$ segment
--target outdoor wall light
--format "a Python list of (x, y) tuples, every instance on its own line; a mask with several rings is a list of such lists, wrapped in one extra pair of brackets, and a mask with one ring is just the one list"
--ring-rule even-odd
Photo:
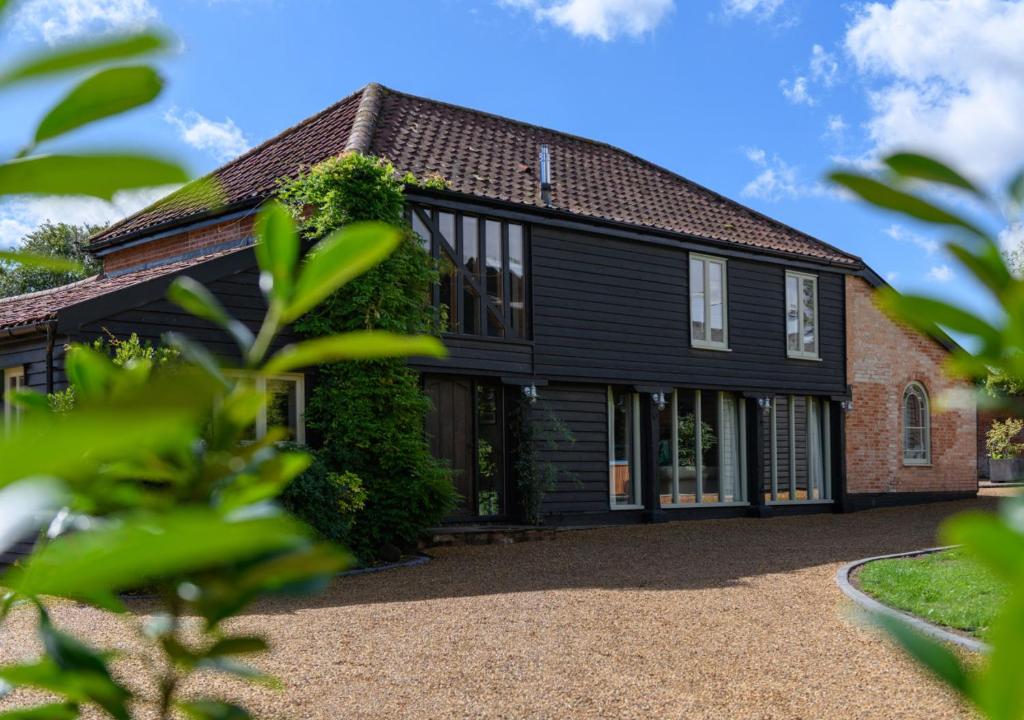
[(852, 411), (854, 406), (852, 400), (842, 400), (841, 403), (841, 407), (844, 412), (848, 413)]
[(771, 398), (767, 397), (761, 397), (757, 399), (758, 406), (761, 410), (766, 413), (771, 410), (772, 403)]
[(667, 405), (667, 400), (665, 392), (656, 392), (652, 394), (652, 400), (655, 405), (659, 411), (663, 411)]
[(532, 405), (536, 403), (539, 397), (536, 385), (529, 385), (522, 388), (522, 393), (525, 400)]

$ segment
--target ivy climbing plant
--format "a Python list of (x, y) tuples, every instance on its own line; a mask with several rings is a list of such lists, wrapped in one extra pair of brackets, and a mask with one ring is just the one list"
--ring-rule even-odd
[[(421, 387), (418, 374), (403, 359), (380, 359), (318, 367), (318, 380), (307, 403), (307, 426), (317, 434), (322, 456), (332, 472), (357, 474), (362, 480), (367, 500), (352, 524), (348, 544), (366, 562), (413, 546), (425, 528), (438, 524), (454, 505), (455, 493), (447, 468), (432, 457), (423, 429), (430, 404)], [(399, 177), (392, 165), (382, 159), (353, 153), (327, 160), (282, 183), (278, 196), (299, 222), (305, 238), (312, 241), (355, 221), (380, 221), (399, 228), (400, 237), (396, 250), (381, 264), (354, 280), (295, 323), (295, 329), (301, 336), (316, 337), (348, 331), (368, 330), (438, 334), (429, 292), (438, 275), (434, 263), (405, 219), (403, 186), (411, 177)]]

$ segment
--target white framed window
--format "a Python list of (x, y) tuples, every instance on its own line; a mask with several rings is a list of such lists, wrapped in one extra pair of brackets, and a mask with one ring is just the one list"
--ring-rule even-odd
[(727, 264), (725, 259), (691, 253), (689, 257), (690, 315), (690, 329), (691, 345), (698, 348), (728, 350), (727, 275)]
[(923, 385), (917, 382), (912, 382), (905, 388), (902, 399), (903, 429), (903, 461), (905, 465), (929, 465), (931, 461), (930, 454), (930, 415), (928, 395)]
[(639, 393), (608, 387), (608, 443), (610, 508), (614, 510), (642, 508), (640, 477), (640, 450)]
[(3, 394), (4, 426), (6, 433), (16, 428), (20, 420), (21, 408), (11, 402), (11, 393), (24, 389), (25, 378), (24, 367), (19, 366), (4, 369), (3, 374), (4, 379)]
[(765, 435), (763, 451), (767, 457), (768, 464), (765, 475), (761, 478), (763, 497), (766, 504), (832, 503), (831, 405), (829, 399), (811, 396), (777, 395), (767, 399), (761, 420)]
[(819, 360), (818, 297), (818, 276), (787, 270), (785, 275), (786, 301), (786, 332), (787, 356), (792, 358)]
[(257, 417), (255, 425), (247, 440), (253, 441), (263, 439), (270, 427), (283, 427), (289, 431), (285, 440), (305, 445), (305, 376), (301, 373), (289, 373), (265, 377), (257, 377), (252, 380), (256, 390), (267, 394), (266, 402)]

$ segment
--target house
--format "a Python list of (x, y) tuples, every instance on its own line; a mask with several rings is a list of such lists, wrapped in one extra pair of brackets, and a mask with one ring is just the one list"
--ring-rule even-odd
[[(872, 304), (872, 289), (884, 283), (862, 260), (623, 150), (602, 143), (371, 84), (216, 170), (228, 204), (211, 212), (200, 203), (152, 206), (94, 236), (90, 250), (104, 262), (102, 274), (68, 286), (0, 301), (0, 360), (6, 389), (24, 386), (50, 391), (64, 386), (63, 346), (108, 332), (157, 339), (165, 330), (182, 328), (228, 353), (232, 342), (218, 330), (184, 314), (162, 298), (170, 281), (184, 272), (204, 282), (241, 318), (254, 321), (263, 313), (251, 245), (254, 214), (281, 177), (340, 153), (359, 152), (388, 157), (402, 172), (445, 178), (447, 190), (408, 187), (408, 215), (415, 229), (448, 269), (433, 297), (449, 309), (444, 338), (451, 356), (444, 360), (413, 360), (434, 406), (427, 428), (435, 453), (450, 463), (463, 503), (455, 520), (510, 519), (517, 504), (509, 459), (508, 405), (526, 396), (559, 419), (573, 435), (573, 444), (537, 452), (564, 472), (543, 503), (551, 523), (588, 523), (857, 510), (878, 505), (970, 497), (976, 493), (975, 410), (972, 401), (940, 409), (939, 400), (964, 385), (942, 375), (948, 340), (923, 336), (888, 319)], [(294, 436), (301, 441), (306, 375), (296, 374), (268, 381), (279, 403), (287, 407)]]

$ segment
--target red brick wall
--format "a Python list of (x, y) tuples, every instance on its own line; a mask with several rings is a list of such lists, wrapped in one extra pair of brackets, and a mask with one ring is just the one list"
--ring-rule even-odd
[(168, 260), (184, 254), (233, 242), (251, 235), (254, 219), (251, 215), (183, 232), (113, 252), (104, 258), (104, 271), (113, 272), (148, 264), (162, 260)]
[[(846, 417), (847, 488), (850, 493), (948, 491), (974, 491), (977, 485), (976, 409), (970, 384), (950, 378), (941, 368), (948, 352), (935, 341), (891, 320), (876, 307), (872, 287), (862, 277), (846, 276), (847, 346), (847, 379), (852, 388), (854, 408)], [(920, 382), (927, 389), (931, 411), (931, 466), (904, 466), (902, 450), (902, 394), (910, 381)]]

